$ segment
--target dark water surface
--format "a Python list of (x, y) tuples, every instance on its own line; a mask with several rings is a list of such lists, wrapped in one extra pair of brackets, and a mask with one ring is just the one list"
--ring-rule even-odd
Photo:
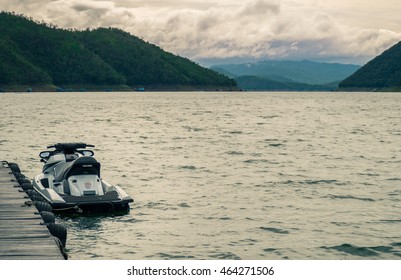
[(401, 93), (141, 93), (64, 93), (0, 94), (1, 117), (0, 122), (0, 159), (17, 162), (25, 174), (32, 177), (42, 169), (37, 155), (48, 145), (56, 142), (79, 141), (95, 144), (95, 156), (102, 164), (102, 177), (111, 183), (120, 185), (136, 200), (129, 214), (122, 216), (90, 217), (64, 217), (59, 220), (68, 226), (67, 248), (71, 259), (401, 259)]

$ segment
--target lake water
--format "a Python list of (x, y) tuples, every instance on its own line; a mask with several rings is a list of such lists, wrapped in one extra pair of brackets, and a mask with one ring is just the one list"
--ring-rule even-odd
[(42, 169), (37, 154), (51, 144), (58, 142), (84, 142), (95, 144), (95, 156), (102, 164), (102, 177), (111, 183), (119, 185), (135, 199), (130, 212), (122, 216), (80, 217), (59, 217), (58, 221), (68, 227), (67, 249), (70, 259), (82, 260), (89, 259), (289, 259), (401, 259), (401, 93), (254, 93), (250, 92), (226, 93), (189, 92), (141, 93), (86, 93), (0, 93), (0, 159), (18, 163), (25, 175), (32, 177)]

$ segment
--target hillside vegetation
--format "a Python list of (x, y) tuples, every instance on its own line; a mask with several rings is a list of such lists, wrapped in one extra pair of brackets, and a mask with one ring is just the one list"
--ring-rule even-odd
[(346, 91), (358, 91), (362, 90), (373, 91), (401, 91), (401, 42), (400, 42), (370, 61), (351, 76), (342, 81), (339, 86), (339, 90)]
[(236, 89), (235, 81), (211, 70), (204, 68), (189, 60), (164, 51), (160, 48), (119, 29), (111, 28), (103, 28), (81, 31), (60, 29), (51, 25), (37, 22), (24, 16), (6, 12), (0, 12), (0, 87), (4, 87), (16, 85), (53, 85), (59, 87), (84, 86), (112, 86), (145, 87), (165, 89)]

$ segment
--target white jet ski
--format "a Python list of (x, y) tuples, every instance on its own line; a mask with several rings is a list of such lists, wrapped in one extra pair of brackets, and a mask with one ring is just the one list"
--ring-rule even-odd
[(39, 155), (44, 165), (41, 174), (36, 175), (33, 180), (33, 189), (42, 196), (44, 201), (50, 204), (55, 212), (98, 213), (125, 212), (129, 211), (129, 204), (134, 201), (125, 191), (118, 186), (111, 185), (103, 180), (100, 175), (100, 163), (93, 157), (94, 153), (92, 150), (86, 150), (87, 147), (93, 147), (95, 146), (83, 143), (60, 143), (46, 147), (55, 149), (50, 151), (42, 151)]

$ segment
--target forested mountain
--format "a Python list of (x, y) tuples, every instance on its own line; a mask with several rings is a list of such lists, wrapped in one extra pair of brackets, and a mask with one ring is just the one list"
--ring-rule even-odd
[(197, 88), (202, 89), (236, 89), (236, 82), (209, 69), (200, 66), (187, 59), (171, 54), (128, 33), (114, 28), (104, 28), (82, 31), (61, 29), (45, 23), (39, 23), (24, 16), (6, 12), (0, 12), (0, 87), (5, 87), (13, 85), (54, 85), (59, 87), (68, 86), (110, 86), (127, 85), (132, 88), (142, 86), (167, 89), (177, 87)]
[(342, 81), (339, 86), (339, 90), (360, 91), (360, 90), (377, 91), (401, 91), (401, 42), (400, 42), (370, 61), (351, 76)]
[(296, 83), (315, 85), (322, 85), (342, 80), (350, 75), (361, 67), (357, 65), (333, 63), (324, 63), (309, 61), (276, 61), (270, 60), (253, 63), (217, 65), (210, 68), (225, 74), (231, 73), (236, 78), (242, 76), (253, 76), (279, 82), (286, 81), (290, 81)]

